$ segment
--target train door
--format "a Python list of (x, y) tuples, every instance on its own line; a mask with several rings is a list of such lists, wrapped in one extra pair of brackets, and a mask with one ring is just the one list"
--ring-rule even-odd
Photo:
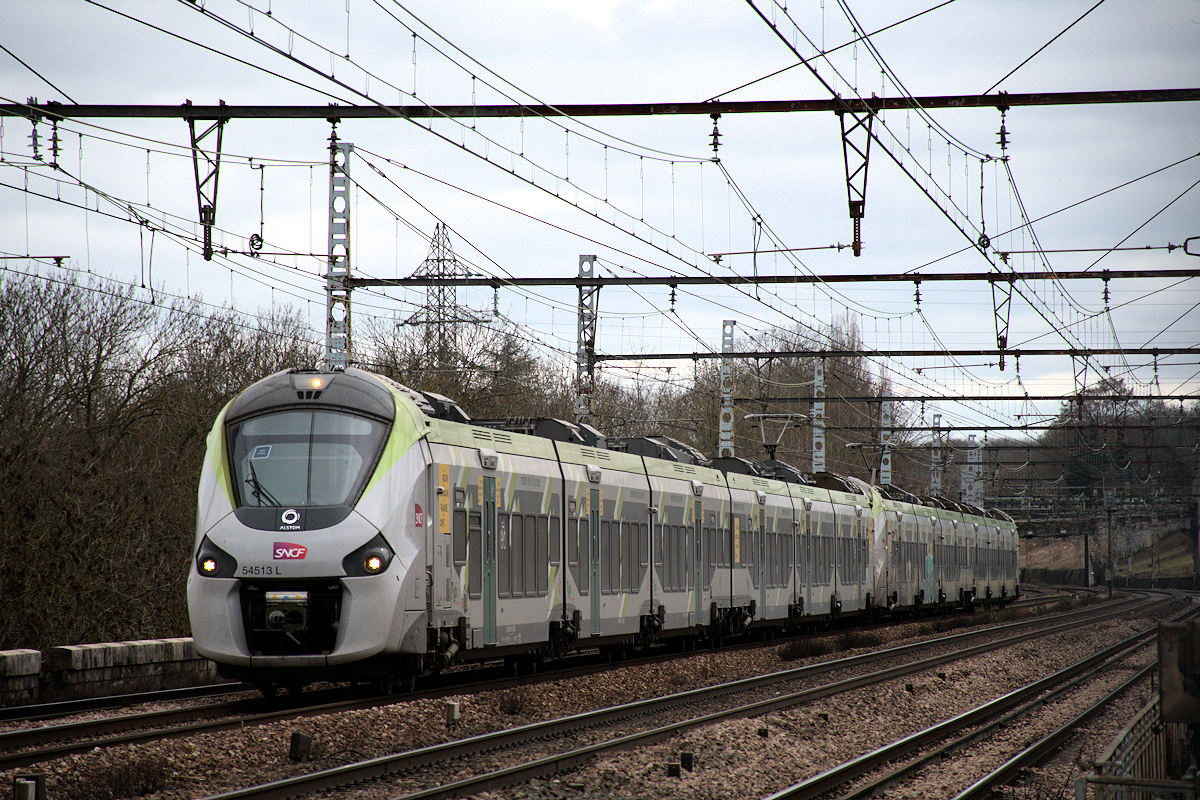
[(590, 578), (589, 582), (591, 635), (601, 635), (601, 585), (600, 566), (601, 562), (600, 531), (601, 502), (599, 489), (590, 488), (588, 501), (589, 534), (590, 538), (589, 555), (589, 566)]
[(495, 645), (497, 641), (497, 525), (496, 502), (496, 478), (484, 476), (482, 480), (483, 484), (483, 520), (482, 587), (484, 620), (483, 625), (484, 645)]
[(702, 545), (703, 537), (702, 533), (703, 517), (702, 502), (696, 499), (693, 504), (693, 516), (694, 520), (693, 543), (694, 552), (692, 581), (694, 589), (693, 594), (693, 624), (699, 625), (704, 624), (703, 616), (704, 590), (706, 582), (703, 576), (704, 562), (702, 555)]

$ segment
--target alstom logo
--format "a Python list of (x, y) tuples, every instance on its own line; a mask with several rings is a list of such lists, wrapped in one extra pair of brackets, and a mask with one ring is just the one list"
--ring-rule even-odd
[(278, 560), (296, 559), (303, 560), (306, 556), (308, 548), (299, 544), (283, 542), (274, 542), (273, 559)]

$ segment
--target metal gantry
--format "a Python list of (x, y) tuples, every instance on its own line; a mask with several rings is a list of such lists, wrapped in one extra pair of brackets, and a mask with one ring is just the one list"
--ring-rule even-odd
[(825, 358), (819, 358), (814, 363), (814, 374), (812, 416), (812, 468), (814, 473), (822, 473), (826, 471), (826, 439), (825, 435), (826, 413), (825, 398), (826, 394), (825, 377)]
[(881, 447), (879, 473), (879, 481), (881, 485), (890, 485), (892, 481), (891, 445), (893, 432), (892, 395), (891, 390), (883, 389), (880, 404), (880, 443)]
[[(720, 394), (721, 404), (719, 422), (719, 442), (718, 453), (720, 457), (734, 457), (733, 430), (733, 387), (731, 362), (727, 359), (723, 359), (720, 366)], [(736, 324), (735, 320), (724, 320), (722, 327), (722, 353), (731, 353), (734, 347), (734, 329)]]
[(351, 274), (351, 248), (350, 157), (353, 151), (353, 143), (339, 141), (335, 130), (330, 137), (330, 161), (328, 249), (326, 280), (326, 348), (325, 358), (327, 369), (343, 370), (350, 364), (352, 357), (351, 324), (351, 287), (347, 281)]
[(578, 286), (579, 297), (578, 302), (576, 380), (576, 395), (575, 422), (592, 425), (594, 421), (592, 403), (595, 387), (595, 346), (597, 331), (599, 286), (586, 286), (582, 281), (594, 276), (597, 255), (580, 255), (578, 271), (580, 282)]

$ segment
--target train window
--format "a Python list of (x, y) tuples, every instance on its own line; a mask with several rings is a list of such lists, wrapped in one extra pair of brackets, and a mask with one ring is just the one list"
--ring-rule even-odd
[(649, 558), (647, 535), (648, 527), (638, 522), (635, 526), (637, 532), (635, 537), (636, 545), (638, 570), (637, 571), (637, 576), (634, 586), (635, 591), (639, 588), (647, 570)]
[(687, 584), (687, 566), (690, 562), (691, 555), (688, 549), (688, 544), (694, 537), (694, 530), (686, 526), (674, 526), (674, 550), (673, 585), (675, 590), (682, 590)]
[(546, 518), (527, 515), (524, 520), (523, 542), (524, 546), (524, 587), (526, 596), (538, 596), (540, 590), (538, 586), (546, 584), (546, 562), (547, 558), (546, 535)]
[(834, 563), (834, 553), (833, 549), (835, 541), (832, 537), (828, 536), (820, 536), (821, 546), (821, 559), (820, 563), (821, 575), (820, 579), (822, 584), (828, 584), (832, 579), (832, 575)]
[(525, 595), (524, 570), (524, 516), (512, 512), (510, 524), (509, 564), (510, 570), (510, 590), (513, 597), (520, 597)]
[(774, 588), (783, 585), (782, 576), (782, 550), (780, 542), (780, 536), (775, 533), (770, 533), (770, 555), (769, 560), (771, 583)]
[(549, 557), (550, 563), (555, 564), (560, 563), (562, 554), (561, 525), (561, 521), (557, 516), (549, 518)]
[(509, 564), (510, 568), (510, 590), (513, 597), (519, 597), (525, 595), (524, 556), (524, 527), (522, 514), (512, 514), (510, 528)]
[(578, 535), (579, 521), (575, 519), (569, 519), (567, 525), (567, 533), (566, 537), (567, 549), (567, 560), (577, 584), (579, 580), (578, 572), (579, 558)]
[(673, 526), (665, 524), (656, 529), (654, 543), (657, 548), (655, 559), (655, 566), (664, 591), (674, 591), (671, 572), (673, 555), (671, 551), (674, 541)]
[[(695, 526), (678, 526), (676, 538), (679, 555), (676, 562), (675, 583), (676, 590), (683, 590), (691, 585), (691, 570), (695, 568), (693, 546), (698, 535)], [(703, 534), (699, 537), (703, 543)]]
[[(702, 551), (703, 539), (702, 533), (693, 526), (684, 526), (680, 529), (681, 539), (681, 547), (684, 553), (683, 564), (683, 574), (676, 583), (679, 589), (693, 588), (694, 575), (698, 565), (702, 571), (705, 567)], [(701, 560), (697, 566), (696, 559), (699, 553)]]
[[(683, 574), (676, 576), (676, 588), (683, 589), (690, 587), (694, 580), (691, 570), (695, 569), (696, 565), (694, 560), (696, 552), (702, 551), (706, 540), (703, 530), (694, 526), (684, 526), (680, 529), (681, 543), (681, 548), (684, 552), (683, 565)], [(699, 565), (704, 575), (708, 575), (708, 562), (711, 554), (703, 551)], [(698, 551), (693, 548), (698, 538), (701, 546)]]
[(600, 523), (600, 557), (601, 567), (599, 591), (606, 594), (611, 591), (611, 578), (613, 565), (611, 558), (611, 522), (603, 519)]
[(762, 534), (762, 545), (763, 563), (760, 569), (764, 577), (764, 581), (768, 587), (773, 587), (777, 584), (776, 577), (777, 564), (775, 534), (765, 530)]
[(677, 527), (676, 539), (679, 552), (677, 567), (678, 572), (675, 583), (676, 589), (681, 590), (688, 586), (690, 571), (694, 566), (694, 560), (693, 544), (695, 540), (694, 530), (691, 526), (682, 525)]
[(232, 459), (234, 488), (241, 506), (321, 506), (352, 505), (361, 491), (384, 444), (388, 426), (380, 421), (345, 412), (322, 409), (307, 409), (271, 412), (229, 425), (228, 444)]
[(660, 523), (656, 524), (651, 520), (651, 535), (652, 537), (651, 548), (653, 552), (653, 560), (655, 571), (659, 574), (660, 578), (665, 581), (664, 543), (666, 536), (667, 525)]
[(628, 565), (625, 560), (626, 551), (629, 537), (628, 524), (623, 522), (613, 521), (612, 526), (612, 540), (610, 544), (610, 556), (614, 567), (611, 574), (610, 591), (617, 594), (623, 590), (623, 578), (628, 578), (625, 574), (628, 570)]
[(797, 560), (793, 557), (796, 555), (796, 542), (797, 538), (794, 533), (786, 533), (783, 538), (784, 548), (784, 566), (783, 585), (790, 585)]
[(467, 561), (467, 512), (463, 510), (455, 510), (453, 514), (452, 529), (452, 539), (453, 561), (456, 566), (461, 566)]
[(705, 582), (711, 584), (715, 571), (718, 557), (715, 552), (717, 543), (714, 528), (705, 525), (702, 529), (702, 544), (703, 556), (704, 576)]
[(629, 522), (630, 546), (628, 552), (629, 557), (625, 564), (629, 577), (627, 581), (628, 591), (634, 592), (640, 587), (643, 562), (642, 528), (641, 523)]
[(500, 512), (497, 516), (497, 574), (498, 596), (507, 597), (511, 596), (511, 570), (509, 560), (509, 514)]
[(618, 591), (629, 592), (633, 591), (634, 577), (637, 554), (637, 527), (635, 523), (629, 522), (621, 522), (620, 527), (621, 536), (619, 556), (621, 564), (620, 583), (618, 587)]
[(481, 595), (482, 560), (481, 555), (481, 513), (476, 511), (470, 513), (468, 519), (467, 543), (468, 579), (468, 593), (471, 598), (478, 599)]
[(580, 568), (577, 575), (577, 584), (581, 593), (585, 594), (589, 592), (590, 588), (591, 559), (590, 542), (591, 535), (589, 519), (585, 518), (578, 521), (578, 553), (580, 561)]
[(747, 526), (742, 532), (731, 561), (734, 566), (743, 565), (749, 568), (752, 584), (756, 584), (757, 572), (755, 568), (757, 551), (757, 534), (754, 530), (750, 530)]

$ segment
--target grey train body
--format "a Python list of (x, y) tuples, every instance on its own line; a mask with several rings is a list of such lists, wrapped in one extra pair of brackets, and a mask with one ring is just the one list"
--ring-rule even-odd
[(1017, 596), (1017, 532), (1005, 515), (827, 474), (810, 479), (783, 463), (724, 458), (711, 463), (685, 445), (663, 437), (607, 442), (594, 429), (553, 420), (473, 422), (451, 402), (354, 368), (332, 373), (296, 370), (277, 373), (249, 387), (226, 407), (213, 426), (199, 488), (195, 550), (188, 581), (189, 609), (197, 651), (217, 662), (223, 674), (267, 685), (300, 685), (314, 680), (403, 679), (459, 662), (505, 657), (519, 664), (587, 647), (630, 649), (665, 640), (714, 641), (754, 629), (802, 630), (848, 616), (880, 616), (1003, 601)]

